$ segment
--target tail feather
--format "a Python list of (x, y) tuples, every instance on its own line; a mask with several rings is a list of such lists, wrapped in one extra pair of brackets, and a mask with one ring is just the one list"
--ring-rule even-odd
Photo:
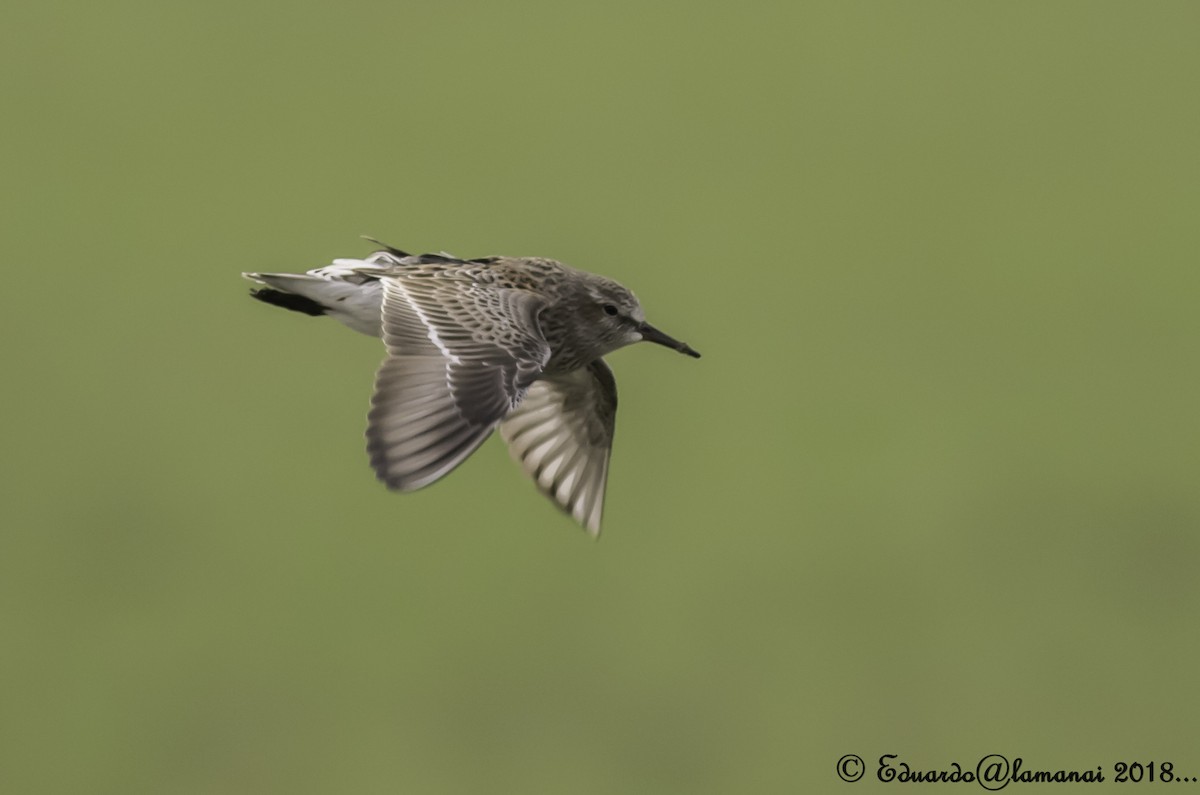
[(327, 313), (327, 308), (312, 299), (301, 295), (268, 288), (263, 288), (250, 291), (252, 297), (265, 303), (295, 311), (311, 316), (320, 316)]
[(380, 336), (380, 309), (382, 297), (378, 279), (352, 281), (345, 278), (334, 278), (327, 272), (316, 271), (304, 274), (264, 273), (247, 273), (243, 276), (263, 286), (251, 291), (251, 296), (262, 302), (312, 316), (328, 315), (354, 330), (372, 336)]

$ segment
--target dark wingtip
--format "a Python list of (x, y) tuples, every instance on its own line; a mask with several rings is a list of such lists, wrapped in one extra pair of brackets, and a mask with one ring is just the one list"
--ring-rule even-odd
[(292, 293), (268, 288), (251, 290), (250, 295), (254, 298), (265, 303), (312, 316), (320, 316), (326, 313), (326, 308), (312, 299)]
[(410, 253), (389, 245), (375, 238), (368, 235), (361, 235), (360, 237), (376, 245), (380, 246), (389, 253), (397, 257), (403, 258), (411, 256)]

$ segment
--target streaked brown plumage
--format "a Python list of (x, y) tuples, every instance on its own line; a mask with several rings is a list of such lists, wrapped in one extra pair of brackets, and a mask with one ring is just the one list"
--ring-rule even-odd
[(410, 492), (439, 480), (469, 456), (498, 427), (512, 454), (542, 491), (594, 535), (599, 533), (617, 403), (615, 381), (602, 356), (641, 339), (658, 343), (697, 358), (700, 354), (647, 324), (638, 300), (617, 282), (542, 258), (489, 257), (464, 261), (446, 254), (411, 255), (388, 246), (363, 260), (344, 259), (303, 274), (243, 274), (266, 287), (252, 293), (260, 300), (312, 315), (329, 314), (359, 332), (382, 337), (388, 354), (377, 374), (367, 430), (368, 452), (377, 476), (391, 489)]

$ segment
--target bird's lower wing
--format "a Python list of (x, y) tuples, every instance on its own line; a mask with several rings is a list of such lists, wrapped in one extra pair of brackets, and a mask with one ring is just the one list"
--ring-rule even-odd
[(500, 433), (507, 443), (512, 456), (543, 492), (595, 536), (600, 532), (608, 467), (614, 431), (617, 400), (615, 381), (609, 368), (601, 359), (569, 374), (541, 378), (530, 386), (522, 402), (500, 423)]

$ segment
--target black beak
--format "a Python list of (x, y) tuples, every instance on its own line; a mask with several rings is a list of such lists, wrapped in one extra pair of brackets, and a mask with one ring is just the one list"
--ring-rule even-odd
[(639, 327), (643, 340), (653, 342), (673, 349), (694, 358), (700, 358), (700, 354), (685, 343), (678, 341), (647, 323), (643, 322)]

